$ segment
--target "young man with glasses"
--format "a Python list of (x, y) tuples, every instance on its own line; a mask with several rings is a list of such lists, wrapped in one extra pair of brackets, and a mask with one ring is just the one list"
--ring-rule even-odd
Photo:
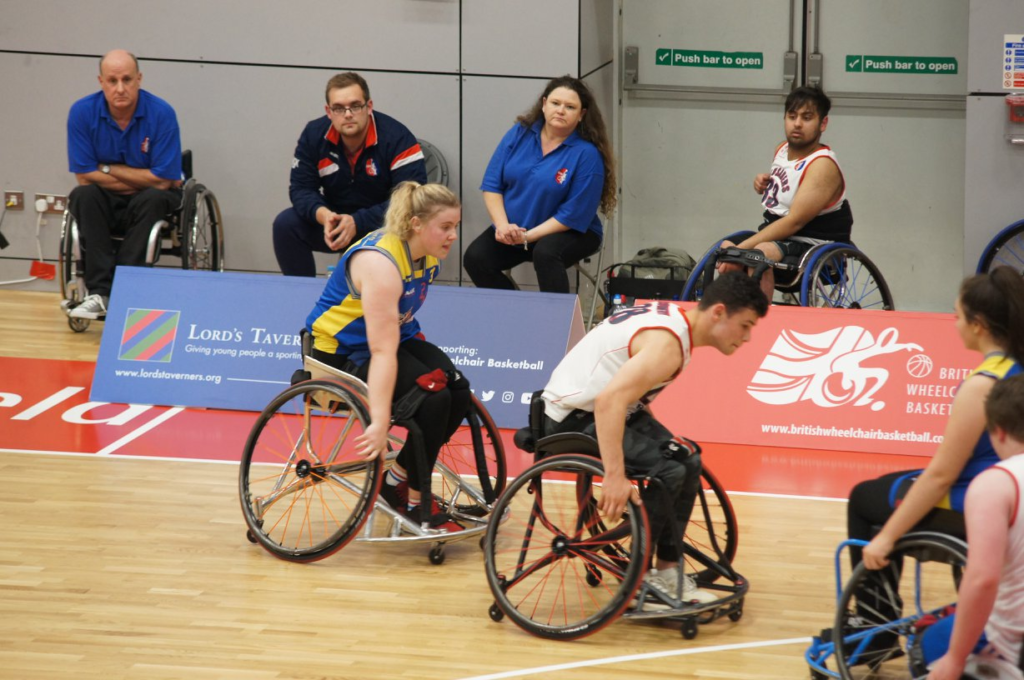
[(351, 243), (382, 226), (391, 190), (403, 181), (412, 180), (424, 184), (427, 180), (423, 153), (414, 135), (400, 122), (374, 109), (366, 81), (357, 73), (345, 72), (334, 76), (327, 82), (325, 116), (309, 122), (299, 138), (292, 164), (289, 192), (292, 206), (279, 214), (273, 222), (273, 243), (278, 263), (284, 275), (313, 277), (317, 274), (312, 252), (341, 252)]

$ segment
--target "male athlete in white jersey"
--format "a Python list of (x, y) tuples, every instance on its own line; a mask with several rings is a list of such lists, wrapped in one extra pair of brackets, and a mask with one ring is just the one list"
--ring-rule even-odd
[(1018, 375), (996, 382), (986, 400), (985, 409), (987, 427), (993, 447), (1002, 460), (977, 476), (968, 487), (965, 512), (969, 548), (967, 564), (960, 583), (956, 615), (939, 621), (924, 632), (924, 659), (929, 662), (945, 650), (944, 655), (931, 666), (928, 680), (990, 679), (995, 680), (1018, 680), (1022, 678), (1024, 631), (1024, 506), (1022, 499), (1024, 484), (1024, 375)]
[(742, 272), (723, 275), (709, 285), (698, 306), (687, 311), (670, 302), (651, 302), (620, 310), (603, 321), (574, 346), (556, 368), (542, 395), (545, 404), (544, 435), (578, 431), (597, 438), (605, 473), (598, 508), (607, 517), (620, 517), (634, 488), (626, 476), (655, 473), (669, 494), (653, 492), (644, 494), (652, 541), (656, 543), (656, 571), (648, 572), (646, 581), (675, 600), (709, 602), (718, 597), (698, 589), (690, 576), (682, 577), (678, 570), (681, 536), (672, 535), (670, 516), (674, 515), (680, 531), (686, 527), (700, 485), (701, 457), (675, 439), (672, 433), (654, 419), (646, 406), (656, 394), (682, 372), (696, 347), (710, 346), (729, 356), (750, 338), (751, 329), (767, 312), (768, 302), (756, 283)]
[[(777, 147), (770, 172), (756, 175), (753, 185), (765, 209), (764, 220), (757, 233), (738, 244), (739, 248), (760, 250), (771, 260), (796, 264), (810, 247), (827, 241), (850, 241), (853, 218), (846, 196), (846, 187), (842, 172), (831, 149), (819, 141), (826, 128), (831, 102), (821, 89), (813, 87), (801, 87), (792, 91), (786, 99), (784, 125), (786, 141)], [(762, 277), (762, 289), (770, 300), (774, 289), (774, 273), (769, 268)], [(742, 265), (722, 263), (718, 268), (722, 272), (741, 269)], [(724, 240), (722, 248), (735, 244)]]

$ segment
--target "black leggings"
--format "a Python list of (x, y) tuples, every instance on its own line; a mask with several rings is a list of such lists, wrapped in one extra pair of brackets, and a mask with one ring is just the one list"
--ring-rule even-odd
[[(656, 558), (669, 562), (678, 562), (681, 557), (680, 546), (699, 491), (702, 465), (700, 454), (670, 458), (665, 457), (665, 447), (675, 439), (673, 434), (661, 424), (646, 409), (633, 414), (626, 422), (623, 444), (625, 471), (628, 476), (647, 475), (657, 467), (656, 476), (660, 483), (648, 485), (642, 498), (647, 512), (650, 534), (656, 545)], [(596, 438), (596, 428), (593, 413), (577, 410), (569, 414), (560, 424), (545, 417), (545, 435), (563, 432), (580, 432)], [(676, 526), (679, 534), (672, 531)]]
[[(397, 353), (397, 372), (393, 396), (393, 404), (414, 389), (418, 389), (416, 379), (437, 369), (444, 371), (448, 377), (448, 385), (439, 391), (428, 393), (412, 418), (422, 432), (424, 449), (429, 470), (433, 469), (441, 448), (457, 430), (468, 412), (472, 397), (468, 380), (458, 371), (444, 352), (427, 341), (414, 338), (400, 343)], [(365, 381), (369, 373), (370, 359), (362, 364), (355, 364), (347, 359), (313, 349), (313, 358), (351, 374)], [(407, 445), (398, 455), (397, 462), (407, 471), (410, 488), (420, 491), (420, 473), (416, 457)]]
[(503, 272), (527, 261), (532, 261), (536, 274), (540, 292), (569, 293), (569, 280), (566, 269), (600, 250), (602, 237), (593, 231), (582, 233), (572, 230), (547, 235), (530, 244), (529, 249), (504, 244), (495, 240), (495, 229), (489, 228), (478, 236), (468, 247), (464, 254), (463, 263), (466, 271), (477, 288), (514, 290), (516, 285)]
[[(895, 499), (903, 499), (912, 484), (912, 475), (920, 470), (910, 470), (886, 474), (878, 478), (859, 483), (851, 492), (848, 507), (848, 538), (870, 541), (895, 511), (890, 499), (894, 483), (900, 482), (895, 494)], [(896, 618), (900, 613), (893, 605), (892, 600), (884, 596), (887, 586), (896, 592), (896, 582), (903, 567), (900, 560), (893, 560), (890, 567), (870, 572), (858, 597), (858, 613), (874, 620), (878, 614), (884, 617)], [(964, 539), (966, 535), (963, 514), (955, 511), (935, 507), (912, 529), (934, 531), (951, 535)], [(854, 546), (850, 551), (851, 563), (854, 568), (862, 562), (862, 549)]]

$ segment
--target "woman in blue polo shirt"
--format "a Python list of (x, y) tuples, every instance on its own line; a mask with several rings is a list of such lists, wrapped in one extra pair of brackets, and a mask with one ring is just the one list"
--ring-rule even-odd
[(568, 76), (552, 79), (530, 111), (520, 117), (500, 142), (487, 167), (481, 187), (492, 225), (473, 241), (464, 253), (464, 266), (477, 288), (515, 289), (513, 282), (503, 272), (523, 262), (532, 260), (541, 291), (569, 293), (568, 267), (599, 250), (604, 236), (598, 210), (608, 217), (616, 205), (616, 184), (612, 152), (605, 125), (592, 93), (582, 81)]

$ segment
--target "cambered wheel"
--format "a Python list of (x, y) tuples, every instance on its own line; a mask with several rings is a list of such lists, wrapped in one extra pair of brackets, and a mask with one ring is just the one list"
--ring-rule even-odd
[(280, 393), (261, 413), (251, 431), (243, 451), (239, 479), (239, 490), (243, 515), (250, 531), (260, 545), (279, 558), (299, 562), (315, 561), (331, 555), (353, 539), (372, 511), (383, 475), (383, 456), (369, 462), (354, 455), (354, 442), (369, 422), (366, 403), (342, 384), (327, 380), (310, 380), (292, 386)]
[[(471, 412), (457, 431), (441, 449), (438, 460), (479, 488), (488, 504), (492, 504), (505, 488), (507, 480), (506, 460), (500, 432), (486, 409), (474, 395), (472, 399)], [(454, 491), (446, 478), (442, 478), (441, 498), (450, 499)], [(460, 508), (461, 511), (472, 512), (473, 508)]]
[[(76, 243), (78, 236), (76, 223), (69, 210), (65, 210), (62, 220), (60, 243), (58, 254), (58, 274), (60, 278), (60, 291), (67, 307), (72, 308), (82, 302), (85, 296), (84, 281), (84, 268)], [(68, 316), (68, 324), (71, 330), (79, 333), (85, 331), (90, 325), (90, 319), (75, 318)]]
[(184, 191), (179, 224), (179, 235), (181, 251), (182, 268), (188, 270), (223, 271), (223, 228), (219, 206), (214, 194), (203, 185), (190, 180)]
[(957, 584), (954, 576), (966, 563), (966, 544), (951, 536), (928, 532), (915, 532), (898, 541), (889, 557), (890, 565), (872, 573), (862, 562), (853, 572), (839, 600), (833, 631), (836, 663), (841, 679), (879, 678), (906, 679), (926, 676), (916, 644), (928, 625), (950, 613), (949, 607), (957, 601)]
[(854, 247), (841, 246), (825, 250), (809, 264), (809, 269), (802, 284), (801, 297), (803, 305), (810, 307), (854, 309), (895, 310), (894, 302), (886, 282), (875, 264), (865, 255)]
[(606, 526), (596, 510), (595, 492), (604, 475), (599, 460), (575, 453), (544, 458), (513, 481), (497, 502), (488, 525), (485, 544), (485, 571), (497, 607), (523, 630), (550, 639), (576, 639), (596, 632), (621, 615), (638, 587), (648, 558), (646, 517), (641, 507), (631, 501), (618, 524)]
[(704, 281), (704, 271), (710, 260), (715, 257), (715, 252), (720, 246), (722, 242), (727, 240), (735, 244), (740, 243), (754, 233), (750, 231), (740, 231), (729, 235), (724, 239), (716, 241), (702, 256), (697, 262), (684, 288), (682, 299), (688, 301), (699, 301), (703, 295)]
[(978, 273), (986, 273), (999, 266), (1008, 266), (1020, 273), (1024, 273), (1024, 219), (1011, 225), (998, 234), (986, 248), (979, 262)]
[[(738, 547), (738, 528), (735, 514), (730, 501), (723, 487), (710, 470), (704, 467), (701, 474), (702, 485), (684, 536), (687, 543), (712, 560), (724, 566), (730, 566), (736, 557)], [(708, 568), (688, 556), (686, 573), (692, 573), (699, 581), (708, 582), (716, 580), (721, 574), (716, 570)]]

